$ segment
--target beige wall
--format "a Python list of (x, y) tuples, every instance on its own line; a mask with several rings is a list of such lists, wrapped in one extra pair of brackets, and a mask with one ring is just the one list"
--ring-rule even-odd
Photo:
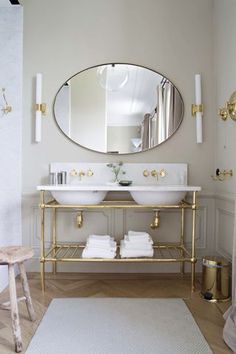
[[(162, 73), (174, 83), (182, 94), (185, 106), (184, 120), (179, 129), (170, 140), (151, 151), (133, 155), (123, 155), (123, 162), (189, 162), (190, 183), (200, 185), (210, 191), (214, 185), (210, 178), (213, 170), (214, 132), (215, 109), (213, 95), (214, 90), (212, 61), (213, 57), (212, 45), (213, 41), (212, 24), (212, 0), (136, 0), (70, 0), (66, 1), (58, 0), (21, 0), (24, 7), (24, 110), (23, 133), (23, 191), (25, 195), (35, 193), (35, 186), (45, 181), (48, 173), (48, 164), (52, 161), (93, 161), (99, 162), (120, 160), (120, 157), (109, 156), (86, 150), (67, 140), (57, 127), (53, 117), (53, 101), (58, 88), (71, 76), (77, 72), (93, 65), (115, 61), (135, 63), (143, 65)], [(42, 143), (38, 144), (33, 143), (34, 116), (32, 108), (34, 104), (34, 79), (36, 72), (43, 72), (43, 99), (48, 103), (48, 115), (43, 121)], [(204, 143), (200, 145), (195, 144), (195, 122), (190, 113), (190, 107), (194, 97), (194, 73), (202, 73), (203, 99), (205, 104), (204, 123)]]
[(235, 212), (236, 180), (236, 160), (235, 156), (236, 146), (236, 123), (228, 117), (227, 121), (222, 121), (217, 114), (218, 108), (222, 107), (236, 89), (236, 68), (235, 64), (236, 50), (235, 42), (236, 24), (235, 20), (236, 6), (236, 0), (230, 0), (224, 1), (220, 0), (214, 0), (214, 60), (215, 66), (214, 70), (216, 79), (216, 88), (213, 92), (216, 96), (216, 104), (214, 113), (216, 129), (215, 160), (215, 168), (226, 169), (233, 169), (234, 176), (225, 180), (224, 182), (214, 182), (216, 194), (215, 203), (215, 232), (216, 244), (215, 248), (217, 253), (231, 259), (232, 254), (233, 244)]
[[(77, 72), (94, 65), (111, 62), (124, 62), (142, 65), (160, 72), (174, 83), (181, 93), (185, 104), (185, 112), (183, 122), (177, 132), (165, 143), (149, 151), (133, 155), (122, 155), (123, 162), (185, 162), (189, 164), (189, 183), (202, 186), (209, 193), (216, 186), (210, 177), (214, 169), (215, 119), (215, 110), (213, 70), (213, 0), (92, 0), (21, 0), (24, 7), (24, 110), (23, 133), (23, 161), (22, 165), (23, 183), (23, 225), (24, 243), (31, 245), (39, 252), (40, 224), (38, 208), (39, 196), (35, 189), (37, 185), (47, 182), (48, 168), (51, 161), (70, 162), (113, 162), (121, 160), (120, 156), (107, 155), (90, 151), (76, 145), (66, 138), (57, 127), (53, 115), (53, 103), (55, 95), (61, 84)], [(197, 239), (199, 254), (211, 254), (214, 247), (214, 201), (211, 196), (201, 199), (201, 205)], [(133, 227), (141, 227), (137, 223), (140, 219), (135, 213), (130, 216), (118, 215), (95, 214), (86, 215), (88, 227), (95, 217), (98, 232), (110, 231), (122, 234), (124, 230)], [(37, 72), (43, 72), (43, 99), (48, 103), (48, 115), (43, 121), (42, 142), (38, 144), (33, 143), (34, 119), (34, 77)], [(194, 73), (202, 73), (204, 113), (204, 144), (197, 145), (195, 141), (195, 120), (191, 117), (190, 109), (194, 99)], [(110, 267), (97, 267), (96, 271), (156, 271), (156, 266), (142, 265), (138, 266), (133, 264)], [(62, 215), (63, 225), (69, 230), (74, 225), (70, 215)], [(85, 271), (95, 271), (91, 264), (78, 266)], [(144, 214), (145, 225), (150, 224), (150, 215)], [(81, 234), (73, 227), (76, 241)], [(177, 228), (173, 218), (171, 224), (172, 231)], [(82, 228), (82, 234), (89, 230)], [(165, 271), (171, 270), (165, 265)], [(163, 225), (170, 225), (163, 220)], [(38, 268), (38, 260), (35, 263)]]
[(222, 121), (217, 114), (217, 108), (222, 107), (236, 89), (236, 68), (235, 64), (236, 52), (235, 38), (236, 28), (235, 16), (236, 12), (236, 0), (231, 0), (223, 1), (219, 0), (215, 0), (215, 22), (215, 46), (214, 50), (215, 66), (215, 74), (217, 82), (215, 115), (216, 119), (216, 128), (217, 134), (215, 160), (215, 167), (222, 169), (233, 169), (234, 172), (234, 176), (223, 183), (216, 182), (215, 185), (218, 192), (236, 193), (236, 160), (235, 156), (236, 146), (236, 122), (228, 118), (227, 121)]

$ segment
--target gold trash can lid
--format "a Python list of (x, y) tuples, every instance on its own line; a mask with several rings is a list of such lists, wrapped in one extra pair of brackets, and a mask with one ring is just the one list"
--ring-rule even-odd
[(225, 258), (216, 256), (204, 256), (203, 259), (203, 265), (211, 267), (225, 267), (229, 266), (229, 263)]

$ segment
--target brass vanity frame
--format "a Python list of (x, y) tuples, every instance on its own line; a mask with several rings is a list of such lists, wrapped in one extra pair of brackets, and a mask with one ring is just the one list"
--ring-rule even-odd
[[(183, 275), (184, 273), (184, 268), (185, 262), (191, 262), (191, 291), (195, 291), (195, 265), (197, 260), (195, 247), (196, 213), (197, 208), (196, 191), (192, 191), (192, 204), (184, 200), (177, 205), (141, 205), (134, 202), (124, 202), (120, 201), (110, 202), (104, 202), (94, 205), (65, 205), (59, 204), (54, 200), (45, 203), (45, 190), (40, 190), (40, 197), (41, 225), (41, 240), (40, 244), (41, 252), (40, 260), (41, 268), (41, 281), (42, 291), (45, 292), (45, 262), (52, 262), (53, 268), (53, 273), (56, 274), (57, 270), (57, 262), (107, 262), (138, 263), (143, 262), (147, 263), (156, 262), (180, 262), (181, 265), (180, 270)], [(108, 209), (106, 208), (125, 209), (133, 208), (136, 209), (181, 209), (181, 229), (179, 242), (175, 243), (154, 243), (154, 254), (153, 258), (120, 258), (119, 254), (113, 259), (100, 258), (84, 259), (78, 255), (85, 246), (85, 244), (79, 243), (57, 243), (56, 227), (57, 209), (77, 209), (81, 210), (96, 209)], [(52, 209), (52, 242), (51, 247), (46, 253), (45, 244), (45, 209)], [(189, 251), (185, 246), (185, 232), (184, 228), (185, 222), (185, 209), (192, 209), (192, 227), (191, 248)]]

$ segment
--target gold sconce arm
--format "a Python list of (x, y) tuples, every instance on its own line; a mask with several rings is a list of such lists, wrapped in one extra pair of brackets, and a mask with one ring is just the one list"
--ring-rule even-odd
[(226, 102), (225, 107), (220, 108), (219, 110), (219, 114), (222, 120), (226, 121), (225, 120), (229, 117), (233, 120), (236, 121), (236, 91), (234, 91), (231, 96), (229, 100), (229, 101)]
[(233, 171), (232, 169), (228, 170), (219, 171), (221, 170), (218, 168), (217, 167), (215, 176), (211, 176), (214, 181), (224, 181), (226, 178), (234, 176), (233, 175)]
[(8, 104), (5, 93), (5, 88), (2, 88), (2, 96), (4, 103), (4, 104), (1, 110), (4, 116), (5, 115), (6, 115), (12, 111), (12, 106), (8, 105)]

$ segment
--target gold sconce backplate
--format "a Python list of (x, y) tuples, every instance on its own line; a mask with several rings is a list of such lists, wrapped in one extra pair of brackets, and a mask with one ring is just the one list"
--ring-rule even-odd
[(191, 109), (192, 116), (194, 117), (197, 112), (199, 112), (203, 113), (203, 104), (198, 104), (200, 105), (194, 104), (192, 104)]
[(228, 117), (229, 115), (232, 120), (236, 121), (236, 91), (234, 91), (230, 97), (229, 101), (226, 102), (225, 107), (220, 108), (219, 110), (219, 114), (221, 117), (221, 119), (225, 121)]
[(42, 115), (46, 116), (44, 115), (46, 115), (47, 107), (46, 103), (42, 103), (40, 104), (36, 104), (35, 108), (37, 112), (38, 111), (41, 111)]

